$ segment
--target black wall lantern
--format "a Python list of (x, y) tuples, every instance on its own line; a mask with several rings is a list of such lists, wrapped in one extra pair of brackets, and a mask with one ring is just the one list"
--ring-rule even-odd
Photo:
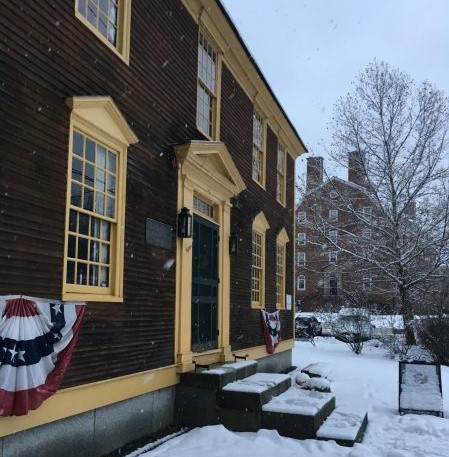
[(182, 238), (191, 238), (192, 236), (192, 216), (190, 213), (188, 208), (184, 207), (183, 207), (178, 215), (178, 236)]
[(232, 254), (238, 254), (239, 248), (239, 242), (237, 234), (233, 233), (230, 235), (229, 242), (229, 253)]

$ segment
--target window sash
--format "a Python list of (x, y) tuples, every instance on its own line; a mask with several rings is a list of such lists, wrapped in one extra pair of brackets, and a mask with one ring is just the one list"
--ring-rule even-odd
[(278, 143), (277, 160), (277, 192), (276, 196), (278, 201), (282, 204), (285, 204), (285, 185), (286, 163), (286, 155), (285, 150), (282, 145)]
[(298, 244), (301, 245), (305, 245), (306, 243), (306, 233), (298, 233)]
[(252, 302), (260, 304), (262, 301), (263, 277), (263, 235), (253, 230), (252, 233), (252, 270), (251, 293), (251, 298)]
[(305, 266), (306, 262), (306, 256), (305, 252), (298, 252), (297, 255), (297, 265), (300, 266)]
[(264, 129), (263, 120), (260, 114), (256, 110), (253, 113), (253, 146), (252, 169), (252, 176), (254, 180), (263, 185), (264, 146)]
[(282, 307), (285, 305), (285, 246), (277, 244), (276, 249), (276, 303)]
[(304, 290), (306, 289), (305, 284), (305, 276), (303, 275), (299, 275), (297, 278), (297, 289), (300, 290)]

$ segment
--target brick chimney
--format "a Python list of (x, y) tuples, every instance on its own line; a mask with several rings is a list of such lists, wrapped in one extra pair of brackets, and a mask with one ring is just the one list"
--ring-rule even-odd
[(348, 181), (362, 186), (366, 186), (366, 177), (364, 169), (364, 165), (365, 153), (358, 151), (353, 151), (348, 153)]
[(308, 157), (307, 160), (307, 172), (306, 187), (306, 191), (308, 192), (313, 189), (320, 185), (323, 181), (323, 164), (324, 160), (323, 157)]

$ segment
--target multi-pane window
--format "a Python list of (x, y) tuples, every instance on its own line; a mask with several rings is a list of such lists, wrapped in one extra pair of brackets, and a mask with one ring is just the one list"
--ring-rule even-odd
[(372, 278), (370, 277), (364, 277), (362, 283), (362, 287), (364, 292), (371, 292), (372, 290)]
[(74, 130), (72, 140), (72, 161), (70, 195), (70, 206), (67, 247), (66, 284), (108, 288), (110, 285), (111, 263), (111, 238), (117, 222), (116, 206), (117, 168), (118, 161), (117, 152), (77, 130)]
[(306, 259), (306, 255), (305, 252), (298, 252), (297, 255), (297, 266), (301, 266), (299, 267), (305, 266)]
[(277, 243), (276, 248), (276, 302), (280, 307), (284, 307), (285, 287), (285, 245)]
[(297, 214), (297, 221), (298, 223), (302, 223), (306, 222), (307, 218), (306, 213), (305, 211), (298, 211)]
[(284, 147), (278, 142), (277, 161), (277, 182), (276, 195), (277, 201), (284, 205), (285, 203), (285, 188), (286, 166), (286, 153)]
[(329, 254), (329, 263), (336, 263), (337, 261), (337, 251), (330, 251)]
[(201, 131), (211, 138), (215, 137), (214, 130), (217, 90), (217, 54), (208, 40), (200, 32), (198, 44), (198, 72), (197, 95), (197, 126)]
[(328, 233), (328, 237), (331, 242), (333, 243), (337, 243), (338, 236), (337, 231), (338, 230), (330, 230)]
[(362, 214), (365, 218), (369, 220), (371, 218), (372, 214), (372, 208), (370, 207), (363, 207), (362, 210)]
[(329, 220), (333, 221), (337, 221), (338, 219), (338, 210), (334, 209), (330, 209), (332, 210), (329, 210)]
[(362, 238), (366, 239), (370, 239), (372, 235), (372, 230), (370, 229), (363, 229), (362, 232)]
[(211, 218), (215, 217), (214, 216), (214, 210), (213, 206), (196, 196), (194, 196), (193, 199), (193, 208), (197, 211)]
[(301, 290), (302, 291), (306, 289), (305, 282), (305, 276), (303, 275), (298, 275), (297, 280), (297, 290)]
[(306, 243), (306, 233), (301, 233), (303, 232), (297, 234), (298, 245), (305, 245)]
[(78, 11), (82, 16), (86, 18), (89, 23), (98, 30), (100, 34), (104, 37), (115, 47), (117, 43), (118, 13), (118, 0), (78, 0)]
[(338, 281), (336, 276), (333, 275), (329, 277), (329, 294), (332, 295), (338, 295)]
[(254, 109), (253, 116), (253, 145), (252, 168), (252, 176), (255, 181), (262, 185), (264, 184), (264, 125), (263, 120), (260, 114)]
[(131, 8), (131, 0), (75, 0), (75, 14), (85, 25), (113, 50), (128, 63), (129, 59), (130, 28)]
[(261, 303), (262, 294), (263, 276), (263, 235), (253, 230), (252, 233), (252, 275), (251, 298), (252, 302), (257, 303)]

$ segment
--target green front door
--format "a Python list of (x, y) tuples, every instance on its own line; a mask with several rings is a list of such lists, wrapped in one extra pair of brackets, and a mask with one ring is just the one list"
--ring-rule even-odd
[(194, 215), (193, 222), (193, 229), (192, 300), (192, 351), (199, 352), (217, 348), (218, 335), (218, 327), (217, 323), (218, 315), (218, 306), (217, 302), (218, 290), (218, 227), (213, 223), (198, 216)]

